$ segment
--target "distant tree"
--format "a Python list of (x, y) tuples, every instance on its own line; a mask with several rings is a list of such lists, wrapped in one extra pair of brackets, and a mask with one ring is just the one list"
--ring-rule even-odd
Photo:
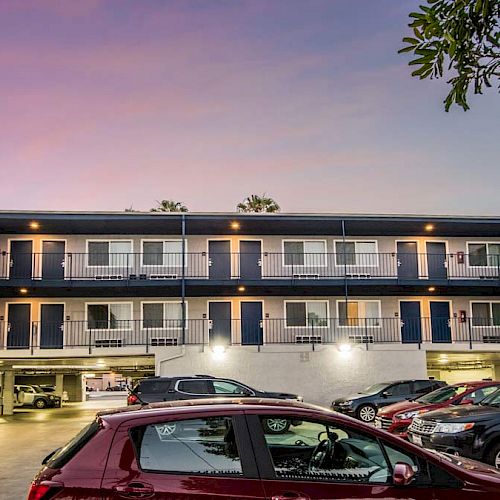
[(439, 79), (445, 74), (452, 76), (447, 82), (452, 87), (444, 102), (446, 112), (455, 103), (466, 111), (469, 107), (467, 100), (469, 86), (473, 85), (474, 94), (482, 94), (483, 87), (489, 87), (500, 82), (500, 0), (427, 0), (427, 5), (419, 5), (419, 11), (408, 14), (412, 21), (408, 26), (413, 29), (414, 36), (403, 38), (403, 42), (410, 44), (399, 50), (399, 53), (411, 52), (417, 57), (408, 63), (418, 67), (411, 75), (421, 78)]
[(177, 202), (172, 200), (164, 200), (160, 201), (157, 201), (157, 206), (149, 210), (152, 212), (188, 212), (188, 208), (181, 202)]
[(237, 212), (260, 213), (275, 213), (280, 211), (280, 207), (275, 200), (263, 194), (262, 196), (254, 195), (249, 196), (242, 202), (237, 205)]
[(133, 209), (133, 208), (132, 204), (130, 207), (124, 209), (126, 210), (123, 211), (128, 212), (138, 212), (137, 210)]

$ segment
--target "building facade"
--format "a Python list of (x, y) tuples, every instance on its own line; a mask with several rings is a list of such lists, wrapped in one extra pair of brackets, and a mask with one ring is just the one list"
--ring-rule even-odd
[(375, 382), (403, 378), (435, 376), (450, 381), (500, 377), (500, 218), (467, 217), (256, 214), (60, 213), (4, 212), (0, 214), (0, 360), (4, 414), (12, 410), (10, 390), (16, 377), (52, 377), (57, 386), (81, 398), (85, 375), (114, 371), (129, 376), (206, 373), (228, 376), (262, 388), (301, 393), (309, 401), (326, 404), (336, 396)]

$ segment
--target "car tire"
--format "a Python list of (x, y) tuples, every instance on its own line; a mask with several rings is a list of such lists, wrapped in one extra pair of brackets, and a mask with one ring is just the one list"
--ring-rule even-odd
[(268, 418), (263, 420), (263, 427), (264, 433), (269, 434), (281, 434), (285, 433), (289, 430), (290, 426), (290, 422), (286, 419), (274, 418)]
[(34, 407), (38, 409), (43, 409), (47, 407), (47, 402), (43, 399), (36, 399), (33, 404)]
[(358, 419), (366, 423), (370, 423), (374, 421), (377, 413), (376, 409), (373, 405), (369, 404), (363, 404), (357, 409), (356, 414)]
[(500, 470), (500, 442), (497, 442), (490, 448), (486, 455), (485, 461), (489, 464), (495, 467)]

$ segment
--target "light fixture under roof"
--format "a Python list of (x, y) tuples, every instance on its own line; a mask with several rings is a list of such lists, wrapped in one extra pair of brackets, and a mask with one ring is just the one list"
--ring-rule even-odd
[(429, 293), (430, 292), (433, 292), (437, 289), (433, 286), (432, 286), (428, 288)]
[(34, 221), (32, 221), (29, 225), (30, 228), (34, 230), (36, 230), (40, 228), (40, 224), (38, 222)]
[(237, 230), (240, 229), (240, 223), (236, 221), (232, 221), (234, 222), (231, 222), (230, 226), (233, 230)]
[(28, 293), (28, 289), (26, 288), (20, 288), (19, 291), (21, 294), (26, 294)]
[(239, 292), (245, 292), (246, 288), (243, 286), (239, 286), (238, 289)]
[(434, 230), (434, 225), (432, 224), (428, 224), (426, 225), (425, 226), (425, 230), (429, 232)]

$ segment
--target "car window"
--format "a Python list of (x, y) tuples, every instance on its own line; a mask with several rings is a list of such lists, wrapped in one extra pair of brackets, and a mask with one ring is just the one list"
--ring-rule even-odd
[(189, 379), (185, 380), (180, 380), (177, 385), (177, 390), (184, 393), (196, 395), (201, 395), (210, 394), (209, 388), (207, 380), (199, 379)]
[(468, 385), (462, 385), (458, 386), (446, 386), (420, 397), (417, 401), (421, 403), (439, 403), (448, 401), (463, 393), (468, 389)]
[(180, 473), (186, 473), (196, 475), (242, 476), (242, 468), (231, 417), (210, 417), (204, 418), (158, 423), (133, 429), (131, 435), (135, 448), (139, 465), (143, 470), (175, 474)]
[(475, 391), (468, 394), (464, 396), (465, 401), (466, 400), (471, 400), (473, 404), (476, 404), (483, 400), (486, 397), (494, 393), (498, 388), (498, 386), (492, 386), (490, 387), (485, 387), (477, 389)]
[[(270, 433), (264, 422), (277, 417), (262, 416), (261, 421), (266, 443), (269, 451), (277, 479), (290, 480), (304, 480), (367, 483), (386, 483), (390, 481), (391, 473), (383, 452), (376, 438), (358, 432), (346, 427), (331, 423), (304, 420), (298, 425), (290, 425), (288, 431), (277, 434)], [(290, 418), (288, 422), (293, 423), (294, 419)]]
[(426, 394), (431, 388), (433, 384), (432, 382), (426, 381), (414, 381), (413, 386), (413, 393), (416, 394)]
[(396, 384), (388, 388), (387, 391), (388, 392), (393, 396), (405, 396), (411, 394), (411, 383), (407, 382), (405, 383)]
[(248, 393), (248, 389), (247, 389), (242, 386), (238, 384), (226, 381), (218, 380), (213, 380), (213, 386), (215, 394), (233, 394), (244, 395)]
[(144, 394), (163, 394), (167, 392), (170, 386), (171, 382), (170, 380), (145, 380), (141, 381), (135, 389), (136, 392)]

